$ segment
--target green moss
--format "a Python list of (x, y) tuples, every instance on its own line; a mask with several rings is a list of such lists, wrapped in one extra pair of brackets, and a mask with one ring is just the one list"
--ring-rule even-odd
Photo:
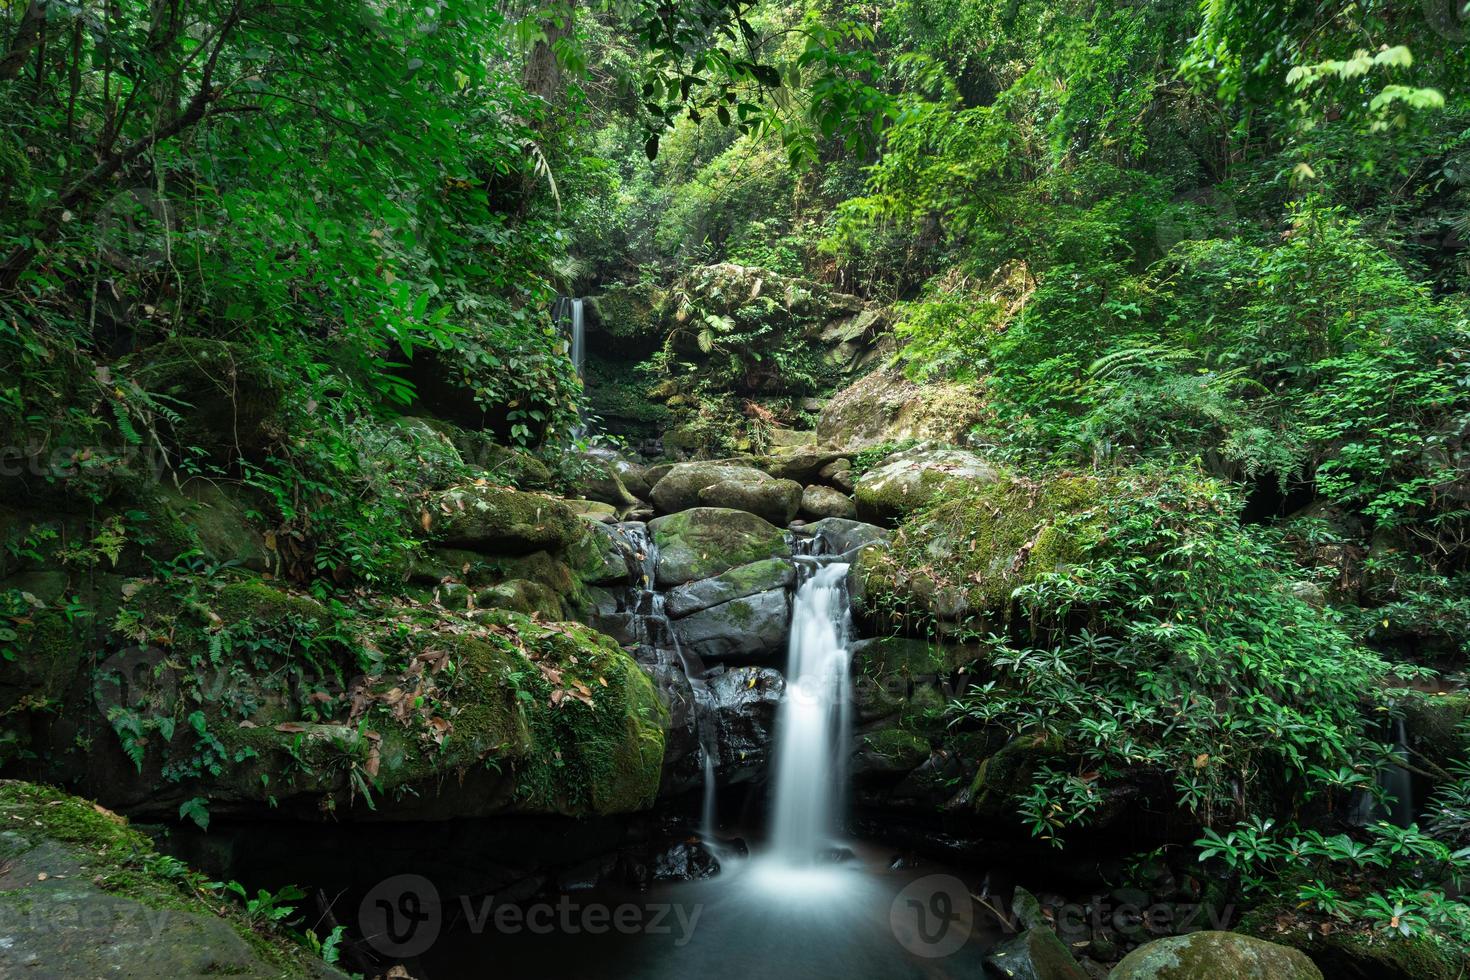
[(929, 755), (931, 746), (929, 740), (921, 735), (898, 728), (889, 728), (864, 735), (863, 739), (866, 750), (896, 765), (909, 763), (916, 764)]
[(660, 309), (664, 301), (664, 294), (657, 287), (647, 283), (629, 285), (617, 285), (601, 296), (591, 298), (588, 302), (591, 318), (598, 329), (612, 337), (651, 340), (661, 340), (663, 326)]
[(492, 553), (523, 554), (543, 550), (560, 551), (575, 543), (583, 532), (583, 522), (557, 499), (537, 494), (467, 484), (431, 496), (427, 510), (431, 519), (431, 532), (447, 545)]
[(980, 815), (1013, 818), (1018, 802), (1031, 789), (1033, 776), (1039, 764), (1062, 755), (1063, 747), (1060, 737), (1022, 736), (1014, 739), (994, 754), (982, 761), (970, 786), (970, 797), (974, 808)]
[(1059, 570), (1078, 559), (1093, 533), (1088, 527), (1061, 520), (1093, 505), (1102, 491), (1100, 481), (1075, 476), (1037, 485), (1014, 477), (968, 487), (962, 495), (938, 499), (911, 516), (900, 527), (889, 550), (867, 550), (858, 559), (866, 596), (870, 594), (910, 613), (918, 611), (936, 619), (962, 620), (975, 616), (1006, 617), (1015, 591), (1043, 574)]
[(217, 593), (210, 603), (211, 609), (227, 624), (254, 621), (274, 626), (289, 618), (307, 621), (328, 622), (329, 615), (325, 607), (314, 599), (303, 595), (284, 592), (259, 579), (248, 579), (228, 584)]
[[(324, 976), (327, 970), (283, 935), (255, 929), (229, 901), (207, 904), (160, 870), (164, 867), (150, 841), (121, 818), (89, 801), (32, 783), (0, 780), (0, 831), (10, 831), (0, 838), (0, 858), (30, 874), (34, 870), (25, 866), (25, 855), (34, 847), (46, 852), (45, 866), (53, 877), (71, 870), (53, 863), (65, 860), (59, 853), (44, 850), (48, 843), (60, 844), (75, 862), (74, 882), (63, 895), (41, 892), (34, 899), (22, 892), (0, 890), (0, 901), (12, 912), (38, 908), (38, 903), (66, 902), (74, 916), (100, 912), (116, 916), (121, 912), (115, 904), (96, 904), (103, 893), (152, 908), (180, 911), (208, 919), (221, 918), (263, 964), (280, 977)], [(87, 958), (87, 952), (57, 949), (58, 962), (72, 962), (68, 957)], [(56, 920), (60, 925), (71, 920), (59, 915)]]
[(789, 557), (790, 550), (782, 531), (756, 515), (734, 510), (699, 507), (657, 519), (650, 526), (660, 551), (659, 582), (668, 585), (714, 576), (733, 568), (773, 557)]
[(281, 436), (278, 419), (286, 386), (267, 357), (243, 344), (210, 339), (174, 336), (127, 359), (118, 368), (148, 391), (185, 404), (172, 428), (180, 446), (204, 448), (217, 458), (256, 457)]

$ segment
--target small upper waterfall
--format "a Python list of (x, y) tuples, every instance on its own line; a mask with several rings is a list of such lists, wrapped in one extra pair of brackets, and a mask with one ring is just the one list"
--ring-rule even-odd
[(585, 358), (584, 321), (585, 302), (582, 298), (560, 297), (553, 311), (553, 317), (560, 324), (564, 324), (568, 339), (568, 354), (579, 377), (582, 376)]
[(791, 630), (786, 695), (777, 714), (775, 737), (775, 775), (771, 847), (774, 858), (787, 865), (814, 865), (838, 830), (850, 726), (849, 616), (845, 582), (848, 564), (831, 564), (818, 568), (801, 586), (795, 598)]

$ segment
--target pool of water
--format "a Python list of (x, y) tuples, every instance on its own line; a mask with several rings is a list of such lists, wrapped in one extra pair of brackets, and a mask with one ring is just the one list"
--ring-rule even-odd
[(851, 861), (795, 868), (768, 857), (730, 858), (718, 877), (641, 892), (582, 891), (554, 899), (495, 908), (446, 909), (446, 926), (435, 945), (417, 960), (413, 973), (422, 980), (475, 976), (524, 977), (737, 980), (851, 978), (881, 980), (972, 978), (983, 975), (982, 956), (999, 935), (977, 920), (976, 883), (937, 865), (890, 870), (882, 853), (860, 850)]

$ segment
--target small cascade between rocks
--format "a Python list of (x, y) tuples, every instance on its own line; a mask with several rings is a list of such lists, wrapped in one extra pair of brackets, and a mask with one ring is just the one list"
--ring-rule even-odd
[(811, 866), (827, 858), (840, 831), (840, 813), (846, 789), (848, 748), (852, 728), (849, 638), (849, 606), (845, 586), (848, 564), (822, 563), (809, 557), (797, 559), (804, 575), (793, 605), (786, 692), (776, 720), (771, 838), (771, 858), (790, 868)]
[(634, 621), (632, 633), (642, 655), (656, 660), (671, 656), (690, 685), (694, 726), (702, 758), (703, 793), (699, 834), (712, 854), (716, 852), (717, 810), (717, 776), (719, 753), (719, 742), (713, 698), (703, 665), (695, 662), (687, 655), (670, 625), (665, 606), (665, 595), (655, 590), (655, 577), (658, 560), (658, 546), (644, 523), (631, 522), (615, 525), (615, 531), (639, 564), (630, 615)]

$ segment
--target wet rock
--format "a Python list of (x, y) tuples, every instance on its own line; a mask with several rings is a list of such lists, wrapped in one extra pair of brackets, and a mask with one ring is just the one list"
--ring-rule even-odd
[(801, 496), (800, 511), (803, 516), (813, 520), (826, 518), (851, 519), (856, 517), (857, 509), (853, 500), (845, 494), (830, 487), (819, 485), (813, 485), (805, 488)]
[(829, 448), (803, 446), (759, 459), (759, 466), (773, 477), (792, 480), (805, 484), (818, 482), (821, 472), (842, 458), (842, 454)]
[(1001, 943), (986, 956), (986, 964), (1002, 976), (1016, 980), (1090, 980), (1062, 942), (1050, 928), (1038, 927), (1029, 929), (1019, 936)]
[(591, 525), (571, 554), (581, 579), (586, 584), (604, 586), (633, 584), (639, 561), (627, 539), (617, 528), (599, 522)]
[(1306, 955), (1294, 949), (1237, 933), (1206, 931), (1156, 940), (1138, 948), (1123, 959), (1109, 975), (1109, 980), (1322, 980), (1323, 974)]
[(790, 599), (785, 589), (776, 589), (718, 604), (675, 621), (673, 628), (686, 652), (707, 660), (769, 659), (785, 651), (789, 634), (790, 618)]
[(790, 550), (782, 530), (757, 516), (743, 511), (718, 508), (700, 507), (656, 519), (648, 524), (659, 550), (656, 577), (658, 587), (665, 588), (718, 575), (732, 568), (772, 557), (790, 557)]
[(963, 493), (1000, 479), (1001, 471), (982, 457), (968, 450), (952, 449), (917, 448), (890, 457), (882, 464), (866, 472), (858, 479), (854, 490), (858, 515), (862, 520), (874, 522), (891, 521), (924, 506), (944, 491)]
[(673, 618), (680, 618), (725, 602), (767, 591), (789, 588), (795, 578), (795, 568), (789, 560), (773, 558), (733, 568), (715, 577), (694, 581), (669, 591), (665, 598), (667, 614)]
[(719, 861), (698, 841), (685, 841), (674, 844), (658, 854), (653, 863), (652, 876), (655, 881), (690, 881), (712, 877), (720, 872)]
[(823, 539), (830, 554), (847, 555), (867, 545), (887, 543), (891, 537), (891, 532), (875, 525), (837, 517), (829, 517), (811, 523), (804, 528), (804, 532), (819, 536)]
[(716, 719), (719, 751), (718, 769), (722, 785), (762, 779), (766, 774), (776, 715), (785, 687), (783, 676), (776, 669), (759, 667), (741, 667), (728, 670), (710, 679), (709, 688)]
[[(591, 450), (583, 457), (586, 461), (586, 472), (576, 480), (576, 489), (588, 499), (612, 506), (620, 512), (637, 505), (639, 491), (646, 494), (648, 489), (640, 468), (608, 450)], [(630, 488), (626, 483), (630, 478), (637, 489)]]
[(859, 751), (853, 761), (852, 771), (854, 778), (861, 779), (877, 775), (900, 775), (908, 773), (921, 765), (929, 758), (931, 749), (928, 740), (916, 734), (896, 728), (888, 728), (862, 735)]
[(613, 505), (596, 501), (571, 498), (562, 500), (564, 504), (577, 515), (593, 523), (609, 524), (617, 522), (619, 511)]

